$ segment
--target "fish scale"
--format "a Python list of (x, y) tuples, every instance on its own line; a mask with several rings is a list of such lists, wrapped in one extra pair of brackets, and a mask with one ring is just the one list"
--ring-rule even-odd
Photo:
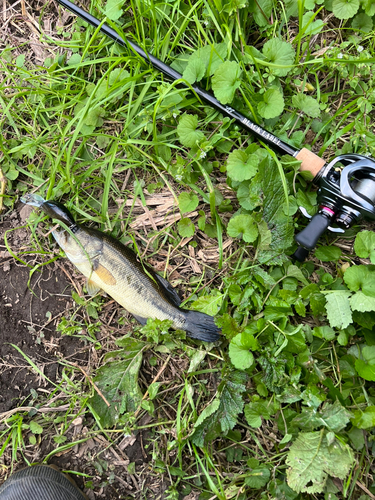
[[(172, 320), (174, 324), (177, 328), (183, 328), (185, 322), (183, 314), (165, 300), (160, 302), (160, 289), (155, 289), (157, 285), (154, 286), (151, 278), (147, 276), (143, 270), (141, 271), (132, 263), (127, 262), (122, 252), (117, 249), (107, 238), (103, 238), (103, 245), (101, 253), (97, 258), (99, 265), (98, 269), (106, 269), (111, 276), (116, 276), (114, 285), (109, 283), (108, 276), (106, 272), (91, 271), (91, 267), (87, 259), (81, 263), (75, 262), (76, 267), (92, 282), (109, 295), (133, 315), (142, 318), (152, 317), (162, 320)], [(83, 237), (81, 230), (75, 235), (79, 239)], [(69, 234), (67, 238), (72, 238)], [(69, 254), (66, 252), (69, 259)]]

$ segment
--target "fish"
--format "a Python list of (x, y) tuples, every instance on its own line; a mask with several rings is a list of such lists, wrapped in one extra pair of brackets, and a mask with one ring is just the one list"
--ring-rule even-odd
[(172, 328), (184, 330), (190, 337), (207, 342), (217, 341), (220, 337), (220, 330), (216, 325), (213, 317), (201, 312), (180, 308), (181, 300), (173, 286), (164, 278), (159, 275), (150, 267), (141, 262), (133, 251), (110, 235), (99, 230), (76, 223), (71, 213), (64, 205), (57, 201), (47, 200), (36, 194), (26, 194), (20, 199), (23, 203), (38, 207), (50, 217), (63, 223), (69, 230), (61, 227), (52, 231), (52, 235), (67, 257), (73, 264), (87, 279), (87, 289), (90, 294), (94, 294), (102, 290), (115, 300), (141, 324), (145, 326), (148, 318), (173, 321)]

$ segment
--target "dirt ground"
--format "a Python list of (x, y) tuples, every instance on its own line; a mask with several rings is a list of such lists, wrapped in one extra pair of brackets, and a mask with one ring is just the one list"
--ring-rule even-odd
[[(71, 295), (66, 277), (56, 264), (41, 267), (30, 276), (30, 272), (38, 262), (33, 258), (19, 255), (28, 262), (29, 267), (17, 261), (1, 242), (0, 256), (0, 292), (1, 296), (0, 309), (0, 356), (1, 360), (0, 381), (0, 411), (5, 412), (17, 406), (26, 406), (31, 394), (31, 388), (37, 391), (41, 387), (48, 387), (46, 380), (32, 369), (20, 352), (16, 351), (15, 345), (40, 368), (40, 372), (55, 383), (57, 374), (59, 357), (68, 357), (75, 361), (81, 361), (85, 356), (85, 348), (77, 338), (56, 336), (56, 323), (71, 302)], [(11, 214), (4, 215), (0, 231), (0, 241), (3, 242), (4, 234), (9, 230), (7, 237), (12, 252), (18, 254), (29, 238), (28, 230), (21, 226), (25, 224), (24, 217), (30, 212), (26, 206), (25, 210), (15, 211)]]

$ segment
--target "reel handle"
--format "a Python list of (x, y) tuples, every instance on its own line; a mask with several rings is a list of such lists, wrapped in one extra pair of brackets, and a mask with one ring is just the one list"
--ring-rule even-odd
[(308, 225), (299, 233), (295, 237), (295, 239), (298, 244), (306, 249), (311, 250), (315, 247), (320, 237), (328, 228), (332, 219), (324, 213), (320, 212), (313, 216), (310, 221)]

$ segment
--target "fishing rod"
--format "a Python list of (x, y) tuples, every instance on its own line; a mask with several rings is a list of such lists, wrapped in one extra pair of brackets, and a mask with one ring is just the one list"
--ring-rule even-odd
[[(239, 112), (231, 107), (220, 103), (214, 96), (197, 85), (190, 86), (185, 83), (181, 74), (154, 56), (148, 53), (129, 39), (121, 37), (116, 31), (87, 12), (69, 0), (56, 0), (64, 7), (96, 28), (121, 46), (129, 48), (141, 57), (149, 64), (173, 81), (181, 80), (181, 84), (185, 85), (187, 89), (192, 89), (199, 98), (235, 122), (250, 133), (258, 140), (264, 143), (277, 153), (282, 155), (289, 154), (301, 162), (300, 171), (310, 171), (314, 178), (312, 182), (318, 187), (318, 195), (319, 211), (312, 217), (300, 206), (302, 213), (311, 220), (306, 227), (294, 237), (299, 246), (294, 255), (295, 260), (304, 261), (310, 250), (314, 249), (320, 237), (327, 229), (336, 233), (342, 233), (362, 218), (367, 218), (375, 220), (375, 162), (371, 158), (353, 153), (339, 156), (328, 164), (321, 158), (306, 148), (297, 149), (286, 143)], [(333, 222), (337, 227), (332, 227)]]

